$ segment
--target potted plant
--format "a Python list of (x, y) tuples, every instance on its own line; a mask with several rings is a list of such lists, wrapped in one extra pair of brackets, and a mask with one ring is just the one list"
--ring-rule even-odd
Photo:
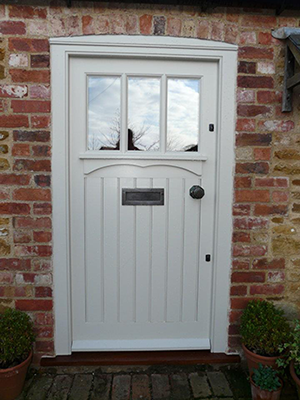
[(27, 371), (32, 358), (32, 346), (35, 339), (32, 322), (27, 314), (21, 311), (10, 309), (6, 309), (3, 314), (0, 314), (0, 400), (14, 400), (22, 391), (24, 384)]
[(251, 300), (248, 304), (243, 313), (241, 320), (241, 327), (242, 345), (246, 359), (247, 359), (249, 371), (251, 375), (253, 368), (258, 368), (259, 363), (270, 366), (274, 368), (278, 368), (276, 361), (280, 356), (280, 352), (279, 348), (289, 341), (290, 335), (290, 327), (288, 322), (284, 315), (282, 310), (277, 309), (272, 303), (264, 300)]
[(300, 321), (295, 319), (293, 325), (289, 342), (285, 343), (284, 345), (280, 347), (280, 351), (285, 354), (285, 357), (277, 360), (277, 365), (280, 367), (285, 367), (289, 365), (291, 375), (297, 387), (298, 397), (300, 400)]
[(277, 371), (272, 368), (273, 367), (265, 366), (265, 367), (261, 364), (259, 364), (259, 367), (252, 372), (254, 373), (250, 377), (252, 400), (279, 400), (283, 384), (282, 383), (277, 374)]

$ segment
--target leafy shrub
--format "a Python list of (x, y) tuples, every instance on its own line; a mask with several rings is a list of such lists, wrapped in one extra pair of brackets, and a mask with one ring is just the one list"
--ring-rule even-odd
[(278, 372), (273, 369), (272, 367), (266, 366), (265, 367), (261, 364), (260, 363), (258, 369), (254, 369), (253, 376), (252, 374), (252, 379), (256, 386), (263, 390), (270, 391), (275, 391), (279, 389), (281, 385), (280, 381), (277, 375)]
[(17, 365), (25, 360), (28, 356), (32, 348), (32, 345), (35, 339), (32, 322), (27, 314), (18, 310), (8, 309), (2, 314), (0, 314), (0, 369), (8, 368)]
[(288, 352), (285, 358), (281, 358), (277, 360), (278, 367), (287, 367), (290, 362), (294, 361), (294, 365), (296, 374), (300, 377), (300, 321), (295, 319), (291, 333), (290, 340), (282, 345), (279, 349), (282, 353)]
[(286, 319), (283, 314), (283, 311), (278, 309), (270, 302), (263, 300), (254, 300), (249, 302), (243, 313), (241, 320), (241, 328), (242, 342), (250, 351), (263, 356), (277, 356), (280, 354), (279, 347), (290, 340), (290, 327)]

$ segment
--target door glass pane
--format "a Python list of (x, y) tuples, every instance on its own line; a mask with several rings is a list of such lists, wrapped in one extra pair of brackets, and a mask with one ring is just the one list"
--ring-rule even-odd
[(167, 120), (167, 151), (180, 151), (184, 152), (189, 151), (198, 151), (199, 122), (200, 80), (198, 79), (174, 78), (169, 78), (168, 82), (167, 97), (168, 95)]
[(159, 141), (160, 131), (159, 127), (160, 123), (160, 78), (130, 77), (128, 80), (128, 150), (154, 151), (159, 150)]
[(120, 77), (106, 76), (94, 76), (88, 78), (88, 150), (119, 150), (120, 146), (120, 103), (121, 99), (120, 90)]

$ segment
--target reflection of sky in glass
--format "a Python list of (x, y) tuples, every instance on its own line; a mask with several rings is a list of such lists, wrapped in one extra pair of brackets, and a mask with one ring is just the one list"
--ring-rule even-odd
[(88, 150), (98, 150), (102, 148), (111, 149), (115, 148), (119, 139), (120, 129), (120, 77), (89, 77), (88, 84)]
[(128, 126), (133, 132), (133, 136), (134, 146), (140, 150), (159, 150), (159, 134), (160, 112), (160, 79), (156, 78), (150, 78), (130, 77), (128, 80)]
[(191, 149), (197, 150), (198, 141), (199, 123), (199, 79), (178, 79), (168, 78), (168, 99), (167, 122), (167, 151), (185, 151)]

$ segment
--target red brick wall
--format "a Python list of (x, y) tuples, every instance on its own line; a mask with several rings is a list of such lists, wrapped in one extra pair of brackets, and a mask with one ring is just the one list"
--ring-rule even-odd
[(51, 237), (51, 123), (49, 37), (57, 36), (91, 34), (132, 34), (180, 36), (231, 42), (239, 45), (237, 92), (235, 201), (233, 209), (233, 263), (229, 336), (229, 347), (234, 350), (238, 343), (238, 323), (241, 311), (250, 298), (262, 297), (273, 299), (291, 313), (299, 311), (300, 247), (299, 223), (300, 202), (299, 99), (295, 96), (293, 113), (282, 114), (280, 109), (284, 59), (283, 43), (272, 38), (270, 29), (282, 26), (299, 26), (300, 17), (275, 17), (271, 12), (239, 10), (217, 10), (212, 13), (200, 13), (197, 9), (157, 6), (110, 5), (75, 2), (71, 9), (51, 3), (47, 6), (0, 5), (0, 143), (0, 236), (0, 307), (16, 307), (30, 312), (36, 324), (38, 335), (36, 346), (37, 359), (43, 354), (53, 354), (53, 338)]

